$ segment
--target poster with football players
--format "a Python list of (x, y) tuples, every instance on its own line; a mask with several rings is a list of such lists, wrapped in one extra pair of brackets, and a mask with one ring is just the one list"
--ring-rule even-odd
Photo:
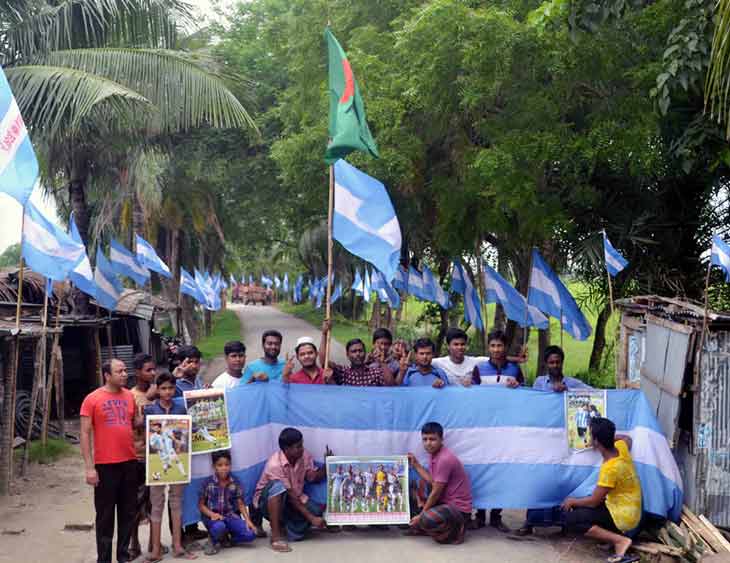
[(202, 389), (183, 392), (187, 412), (192, 418), (192, 455), (213, 452), (231, 447), (226, 400), (224, 389)]
[(146, 420), (146, 485), (151, 486), (173, 484), (185, 484), (191, 481), (191, 438), (192, 418), (187, 415), (147, 415)]

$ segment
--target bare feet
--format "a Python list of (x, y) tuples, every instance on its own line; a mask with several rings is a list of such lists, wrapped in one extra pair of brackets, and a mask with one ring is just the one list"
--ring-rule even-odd
[(632, 544), (632, 540), (629, 538), (621, 535), (621, 540), (614, 542), (615, 554), (621, 556), (625, 555), (628, 550)]

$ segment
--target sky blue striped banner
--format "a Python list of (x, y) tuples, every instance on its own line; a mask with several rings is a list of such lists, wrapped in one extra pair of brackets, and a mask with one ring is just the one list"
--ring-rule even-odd
[[(499, 387), (451, 388), (437, 390), (430, 388), (369, 388), (291, 385), (271, 382), (238, 387), (228, 392), (227, 400), (232, 438), (233, 471), (243, 483), (249, 501), (266, 459), (277, 449), (278, 433), (286, 426), (298, 427), (304, 434), (305, 446), (320, 462), (326, 445), (338, 455), (389, 455), (413, 452), (425, 463), (427, 457), (421, 446), (420, 428), (426, 421), (437, 421), (445, 427), (445, 442), (464, 463), (472, 482), (475, 507), (534, 508), (556, 506), (568, 495), (589, 495), (595, 485), (601, 460), (597, 451), (574, 453), (568, 449), (564, 425), (564, 398), (562, 394)], [(608, 391), (608, 415), (620, 431), (633, 437), (632, 454), (642, 483), (645, 510), (653, 514), (679, 519), (683, 497), (681, 476), (667, 442), (642, 391)], [(198, 521), (197, 494), (202, 480), (212, 473), (209, 455), (193, 456), (193, 482), (186, 488), (184, 521)], [(311, 497), (324, 502), (324, 486), (311, 486)]]

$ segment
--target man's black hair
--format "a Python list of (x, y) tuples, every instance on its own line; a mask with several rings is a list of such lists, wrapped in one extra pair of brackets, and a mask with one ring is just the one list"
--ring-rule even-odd
[(493, 330), (488, 334), (487, 339), (488, 343), (494, 340), (500, 341), (506, 346), (508, 345), (508, 341), (506, 336), (504, 332), (500, 330)]
[(556, 345), (551, 345), (546, 348), (543, 355), (543, 360), (546, 362), (551, 355), (558, 355), (562, 361), (564, 361), (565, 355), (563, 349)]
[(200, 351), (197, 347), (189, 345), (183, 345), (177, 350), (176, 355), (180, 362), (187, 358), (201, 359), (202, 355)]
[(422, 434), (435, 434), (442, 438), (443, 438), (443, 429), (442, 425), (437, 422), (427, 422), (422, 426), (421, 431)]
[(616, 426), (612, 421), (606, 418), (598, 417), (590, 418), (589, 425), (592, 439), (605, 448), (610, 450), (614, 448)]
[(265, 342), (267, 337), (273, 337), (278, 338), (280, 343), (283, 341), (283, 337), (281, 333), (278, 331), (273, 329), (269, 329), (269, 330), (264, 331), (262, 335), (262, 346)]
[(468, 342), (468, 336), (466, 332), (460, 328), (456, 327), (450, 327), (446, 332), (445, 338), (448, 345), (452, 340), (457, 339), (462, 339)]
[(231, 455), (230, 450), (220, 450), (215, 452), (212, 452), (211, 456), (213, 465), (214, 464), (220, 459), (224, 458), (231, 462)]
[(245, 354), (246, 350), (245, 346), (242, 342), (238, 341), (228, 341), (224, 346), (224, 354), (227, 355), (234, 353)]
[(112, 375), (112, 363), (114, 360), (118, 360), (118, 358), (113, 358), (108, 361), (104, 362), (103, 362), (101, 367), (102, 373), (103, 376), (110, 375)]
[(365, 350), (365, 343), (359, 338), (353, 338), (346, 343), (346, 352), (348, 352), (352, 345), (361, 344)]
[(303, 436), (301, 432), (295, 428), (287, 427), (281, 431), (278, 441), (280, 449), (283, 450), (300, 442), (303, 440)]
[(373, 343), (380, 339), (388, 339), (392, 344), (393, 338), (392, 334), (389, 329), (385, 328), (377, 328), (373, 333), (372, 339)]
[(172, 383), (173, 386), (176, 386), (176, 381), (174, 377), (169, 371), (165, 370), (158, 374), (156, 378), (155, 383), (158, 387), (165, 383)]
[(139, 370), (143, 369), (144, 365), (147, 363), (155, 363), (153, 358), (150, 354), (144, 353), (139, 353), (134, 356), (133, 362), (133, 366), (135, 370)]
[(429, 338), (420, 338), (415, 341), (413, 347), (415, 353), (420, 349), (430, 347), (435, 354), (436, 348), (435, 343)]

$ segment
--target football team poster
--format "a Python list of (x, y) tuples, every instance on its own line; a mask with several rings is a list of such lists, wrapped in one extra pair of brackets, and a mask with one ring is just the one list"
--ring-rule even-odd
[(148, 486), (189, 483), (191, 479), (191, 438), (192, 418), (187, 415), (148, 415), (146, 419), (146, 482)]
[(353, 456), (349, 457), (331, 456), (326, 459), (327, 479), (327, 511), (325, 519), (329, 525), (406, 524), (410, 522), (408, 464), (407, 456)]
[(224, 389), (203, 389), (183, 392), (187, 412), (192, 418), (192, 454), (208, 453), (224, 449), (229, 449), (231, 446), (225, 393)]
[(575, 451), (583, 451), (591, 448), (591, 441), (589, 423), (591, 418), (607, 416), (606, 407), (606, 390), (569, 390), (564, 393), (565, 399), (566, 427), (569, 447)]

